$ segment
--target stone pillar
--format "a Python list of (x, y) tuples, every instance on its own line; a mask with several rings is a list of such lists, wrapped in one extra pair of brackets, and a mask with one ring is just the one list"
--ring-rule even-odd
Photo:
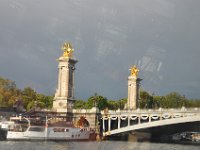
[(60, 96), (61, 95), (60, 91), (61, 93), (61, 83), (60, 85), (61, 81), (62, 75), (61, 77), (62, 68), (60, 67), (58, 67), (59, 69), (58, 82), (58, 88), (57, 93), (58, 91), (57, 95)]
[(128, 90), (127, 105), (127, 109), (134, 110), (136, 110), (138, 106), (139, 92), (139, 87), (141, 79), (137, 78), (138, 68), (136, 68), (136, 66), (133, 67), (129, 70), (131, 70), (131, 74), (128, 78)]
[(128, 109), (133, 109), (134, 111), (137, 107), (137, 88), (136, 79), (137, 81), (136, 77), (132, 76), (129, 76), (128, 79), (128, 94), (127, 105)]
[(59, 64), (58, 66), (59, 70), (58, 75), (58, 84), (54, 99), (53, 106), (53, 110), (61, 112), (71, 112), (72, 110), (73, 105), (74, 101), (74, 75), (75, 65), (78, 61), (74, 59), (72, 54), (73, 50), (70, 44), (66, 43), (65, 43), (63, 47), (64, 52), (62, 56), (58, 59)]

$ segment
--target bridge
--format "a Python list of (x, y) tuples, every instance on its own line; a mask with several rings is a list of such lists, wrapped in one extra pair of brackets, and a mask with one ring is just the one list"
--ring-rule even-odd
[(197, 108), (187, 109), (184, 107), (180, 108), (182, 109), (164, 109), (160, 108), (155, 110), (150, 109), (148, 110), (139, 110), (141, 109), (133, 110), (127, 110), (107, 111), (108, 112), (104, 111), (101, 112), (102, 116), (102, 120), (103, 136), (108, 136), (121, 133), (132, 131), (154, 127), (169, 125), (184, 123), (191, 122), (196, 122), (200, 121), (200, 108)]

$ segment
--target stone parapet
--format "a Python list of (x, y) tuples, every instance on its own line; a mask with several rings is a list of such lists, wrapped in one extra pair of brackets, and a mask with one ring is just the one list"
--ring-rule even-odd
[(72, 112), (75, 113), (84, 113), (82, 114), (87, 113), (99, 113), (99, 109), (94, 107), (91, 109), (73, 109)]

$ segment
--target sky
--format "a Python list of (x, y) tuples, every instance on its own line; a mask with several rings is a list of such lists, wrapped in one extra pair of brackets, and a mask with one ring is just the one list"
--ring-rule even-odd
[(30, 86), (38, 92), (49, 95), (53, 95), (57, 89), (58, 64), (57, 60), (62, 54), (61, 48), (64, 42), (71, 42), (74, 49), (74, 57), (79, 61), (76, 65), (75, 78), (75, 97), (78, 99), (86, 99), (96, 93), (105, 97), (116, 100), (127, 97), (127, 79), (130, 74), (130, 66), (137, 65), (140, 71), (138, 76), (143, 79), (141, 83), (141, 88), (152, 94), (161, 95), (165, 95), (173, 91), (177, 92), (189, 98), (200, 98), (200, 72), (199, 68), (200, 62), (200, 17), (200, 0), (111, 0), (26, 0), (0, 0), (0, 76), (14, 81), (21, 90), (25, 87)]

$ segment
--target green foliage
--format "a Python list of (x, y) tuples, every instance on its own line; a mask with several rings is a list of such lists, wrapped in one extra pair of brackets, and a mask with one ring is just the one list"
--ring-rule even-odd
[(140, 91), (140, 92), (139, 107), (142, 108), (147, 108), (152, 107), (153, 103), (152, 105), (152, 101), (149, 100), (153, 100), (152, 99), (149, 93), (143, 90)]
[(86, 102), (82, 100), (76, 100), (74, 104), (74, 108), (77, 109), (81, 109), (86, 108)]
[(22, 95), (30, 97), (31, 99), (35, 101), (37, 97), (37, 95), (35, 91), (30, 87), (25, 87), (22, 92)]
[(111, 110), (117, 110), (119, 107), (119, 103), (118, 102), (113, 100), (109, 100), (108, 103), (108, 108)]
[(0, 88), (3, 89), (7, 90), (8, 91), (16, 89), (16, 85), (15, 82), (8, 79), (3, 79), (5, 78), (0, 77)]
[(119, 108), (120, 109), (124, 109), (127, 102), (127, 98), (123, 98), (123, 99), (118, 100), (118, 103), (117, 101)]
[(106, 109), (104, 108), (108, 107), (108, 105), (107, 98), (102, 96), (100, 96), (94, 95), (96, 96), (91, 96), (88, 100), (87, 104), (86, 104), (88, 109), (91, 109), (92, 107), (96, 107), (100, 109), (101, 110)]
[(200, 100), (198, 99), (193, 99), (189, 100), (186, 100), (185, 102), (185, 106), (188, 107), (200, 107)]
[(31, 101), (27, 104), (26, 109), (29, 110), (35, 107), (35, 102), (33, 101)]
[(36, 96), (37, 106), (41, 108), (51, 108), (53, 104), (53, 96), (47, 96), (43, 94), (36, 94)]
[(52, 108), (53, 98), (52, 96), (44, 96), (46, 95), (36, 93), (31, 87), (26, 87), (22, 90), (18, 89), (16, 86), (15, 82), (8, 79), (3, 79), (5, 78), (0, 77), (0, 107), (7, 107), (11, 108), (15, 106), (13, 105), (16, 105), (16, 102), (20, 100), (21, 102), (22, 100), (23, 107), (27, 110), (29, 110), (34, 107), (47, 108)]
[[(46, 108), (52, 108), (53, 102), (53, 96), (47, 96), (43, 94), (36, 93), (35, 90), (30, 87), (26, 87), (22, 90), (18, 89), (14, 81), (0, 77), (0, 107), (7, 107), (11, 108), (15, 106), (15, 107), (19, 107), (15, 103), (21, 101), (23, 105), (23, 107), (27, 110), (29, 110), (35, 107)], [(189, 107), (200, 107), (200, 99), (188, 99), (176, 92), (172, 92), (164, 96), (154, 95), (149, 94), (147, 91), (141, 90), (140, 92), (139, 107), (143, 109), (151, 108), (152, 109), (156, 109), (160, 107), (165, 108), (181, 108), (182, 106)], [(87, 101), (79, 100), (75, 101), (74, 108), (79, 109), (91, 109), (92, 107), (96, 107), (100, 109), (101, 110), (103, 110), (107, 108), (111, 110), (124, 109), (127, 102), (127, 98), (125, 98), (118, 100), (107, 100), (107, 98), (103, 96), (95, 94), (95, 95), (90, 97)]]
[(1, 77), (0, 78), (0, 107), (10, 107), (14, 104), (16, 99), (17, 99), (19, 93), (18, 92), (18, 88), (17, 90), (15, 82), (11, 81), (12, 80), (5, 79)]
[(94, 107), (96, 107), (100, 109), (101, 110), (106, 109), (104, 108), (108, 107), (108, 103), (107, 98), (99, 95), (94, 95), (96, 96), (91, 96), (90, 99), (89, 97), (87, 101), (79, 100), (76, 101), (74, 105), (74, 108), (79, 109), (90, 109)]
[(4, 98), (3, 94), (0, 93), (0, 107), (6, 107), (6, 105), (3, 98)]
[(184, 100), (185, 98), (178, 93), (176, 92), (172, 92), (168, 94), (165, 96), (167, 102), (166, 105), (168, 108), (179, 108), (183, 106), (184, 104)]
[(187, 101), (184, 96), (183, 96), (176, 92), (172, 92), (170, 93), (165, 96), (152, 96), (153, 100), (153, 107), (151, 108), (160, 108), (158, 107), (167, 108), (182, 108), (180, 107), (185, 106), (186, 101)]
[(183, 96), (176, 92), (172, 92), (164, 96), (154, 95), (156, 96), (148, 94), (146, 91), (141, 91), (140, 95), (140, 99), (139, 104), (140, 102), (140, 108), (148, 108), (155, 109), (160, 107), (165, 108), (181, 108), (183, 106), (192, 105), (190, 101), (188, 100)]
[(74, 108), (77, 109), (90, 109), (95, 106), (101, 110), (103, 110), (107, 108), (111, 110), (124, 109), (126, 102), (127, 104), (127, 100), (126, 98), (118, 100), (119, 101), (111, 100), (106, 100), (108, 99), (102, 96), (91, 96), (87, 101), (79, 100), (76, 101), (74, 105)]

